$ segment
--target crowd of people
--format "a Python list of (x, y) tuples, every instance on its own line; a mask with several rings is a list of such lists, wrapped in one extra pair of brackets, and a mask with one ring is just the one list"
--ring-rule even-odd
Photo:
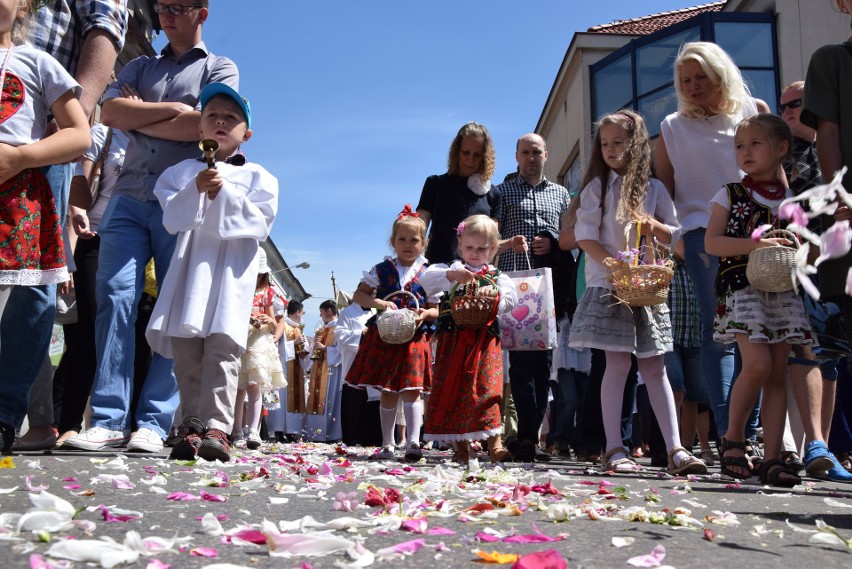
[[(0, 122), (0, 437), (3, 453), (54, 448), (158, 453), (169, 444), (173, 460), (230, 460), (234, 447), (257, 451), (267, 440), (335, 442), (376, 447), (375, 459), (420, 461), (425, 447), (436, 444), (464, 464), (486, 449), (491, 462), (549, 461), (554, 455), (597, 463), (610, 472), (638, 472), (643, 454), (672, 475), (701, 474), (718, 461), (723, 475), (781, 486), (800, 484), (802, 474), (849, 483), (852, 475), (843, 463), (850, 451), (847, 353), (822, 346), (812, 320), (814, 302), (799, 289), (765, 292), (746, 269), (758, 250), (792, 244), (789, 236), (762, 233), (788, 224), (778, 209), (785, 200), (813, 189), (852, 161), (849, 84), (852, 58), (850, 43), (825, 46), (813, 55), (806, 79), (784, 87), (774, 115), (766, 102), (753, 98), (734, 60), (715, 43), (692, 42), (682, 45), (673, 66), (678, 109), (663, 120), (655, 143), (640, 113), (624, 108), (598, 118), (583, 182), (575, 195), (546, 178), (547, 144), (540, 134), (528, 133), (516, 140), (517, 169), (496, 185), (494, 143), (485, 125), (463, 124), (449, 147), (447, 173), (427, 177), (416, 208), (406, 205), (391, 224), (390, 256), (364, 271), (351, 305), (320, 304), (321, 327), (306, 336), (301, 303), (282, 299), (273, 289), (263, 248), (278, 210), (278, 180), (240, 152), (252, 135), (251, 105), (238, 91), (239, 73), (232, 60), (212, 54), (202, 42), (202, 25), (211, 13), (207, 2), (153, 4), (169, 43), (158, 56), (136, 58), (109, 80), (127, 25), (126, 0), (79, 2), (0, 0), (1, 100), (22, 108)], [(553, 317), (558, 323), (558, 339), (537, 349), (503, 344), (500, 320), (521, 302), (513, 272), (530, 268), (552, 277)], [(846, 248), (817, 264), (821, 307), (838, 311), (846, 346), (852, 335), (848, 206), (841, 202), (807, 226), (813, 234), (845, 230)], [(668, 297), (630, 304), (613, 284), (613, 273), (642, 264), (671, 267)], [(58, 288), (63, 298), (74, 288), (78, 320), (66, 326), (66, 351), (55, 374), (47, 358)], [(456, 309), (459, 298), (479, 308), (478, 320)], [(852, 0), (835, 0), (840, 12), (852, 14)], [(100, 123), (86, 124), (101, 100)], [(15, 438), (26, 415), (30, 430)]]

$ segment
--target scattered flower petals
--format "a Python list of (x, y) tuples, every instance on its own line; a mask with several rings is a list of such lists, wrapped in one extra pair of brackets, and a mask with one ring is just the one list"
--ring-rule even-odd
[(537, 552), (521, 556), (512, 566), (512, 569), (567, 569), (567, 563), (558, 551), (553, 549), (545, 551)]
[(611, 542), (613, 546), (617, 548), (621, 548), (631, 546), (635, 542), (635, 538), (631, 537), (624, 537), (614, 536)]
[(483, 561), (487, 563), (504, 564), (514, 563), (519, 559), (519, 555), (513, 554), (501, 553), (497, 551), (487, 552), (480, 550), (475, 550), (474, 553)]
[(647, 555), (637, 556), (629, 559), (627, 563), (635, 567), (642, 567), (646, 568), (659, 567), (666, 555), (665, 547), (661, 545), (656, 545), (651, 553)]

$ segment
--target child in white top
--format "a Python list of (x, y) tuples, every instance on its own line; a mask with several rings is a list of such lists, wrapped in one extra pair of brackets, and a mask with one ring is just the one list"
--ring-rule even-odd
[[(88, 123), (78, 99), (81, 88), (60, 64), (50, 56), (24, 42), (25, 25), (31, 6), (31, 0), (2, 0), (0, 14), (0, 149), (0, 279), (0, 347), (0, 451), (8, 453), (13, 442), (15, 428), (20, 427), (27, 410), (27, 394), (48, 349), (55, 309), (55, 285), (67, 281), (68, 275), (57, 207), (50, 187), (40, 167), (70, 161), (80, 156), (88, 147), (90, 140)], [(52, 115), (59, 130), (47, 138), (42, 138)]]
[(631, 364), (631, 356), (635, 355), (668, 450), (668, 472), (677, 475), (706, 473), (706, 465), (681, 446), (672, 391), (665, 372), (663, 354), (673, 349), (669, 313), (665, 302), (652, 306), (633, 308), (613, 297), (609, 274), (621, 264), (615, 258), (625, 245), (625, 225), (638, 224), (631, 232), (641, 231), (649, 247), (653, 247), (652, 237), (663, 243), (671, 243), (679, 228), (671, 199), (662, 183), (651, 177), (651, 152), (649, 138), (643, 119), (634, 111), (622, 110), (600, 120), (595, 134), (592, 157), (585, 176), (583, 189), (570, 210), (576, 210), (575, 240), (587, 255), (586, 273), (587, 289), (580, 300), (571, 326), (569, 345), (575, 348), (597, 348), (605, 351), (606, 366), (601, 389), (602, 412), (608, 450), (602, 460), (605, 469), (620, 472), (632, 472), (640, 469), (623, 448), (620, 430), (620, 419), (624, 387)]
[(490, 263), (496, 254), (500, 235), (497, 223), (486, 215), (475, 215), (462, 220), (457, 229), (459, 259), (449, 266), (441, 264), (431, 266), (424, 275), (423, 284), (429, 295), (454, 290), (461, 295), (470, 293), (494, 299), (492, 312), (485, 326), (478, 329), (460, 327), (453, 319), (449, 304), (451, 295), (445, 297), (438, 325), (434, 384), (427, 408), (424, 435), (427, 440), (446, 440), (455, 442), (455, 460), (467, 464), (471, 453), (470, 442), (487, 438), (491, 462), (505, 461), (512, 457), (502, 444), (502, 423), (500, 409), (503, 396), (503, 371), (498, 316), (514, 308), (518, 300), (513, 281)]
[(759, 248), (790, 244), (785, 238), (760, 238), (765, 223), (776, 227), (779, 222), (777, 213), (780, 202), (793, 194), (777, 177), (783, 161), (792, 159), (792, 133), (784, 120), (773, 114), (760, 114), (740, 121), (734, 139), (737, 163), (746, 174), (741, 183), (729, 183), (717, 193), (710, 205), (711, 214), (705, 238), (705, 247), (708, 253), (719, 256), (719, 275), (716, 285), (719, 304), (714, 323), (714, 340), (725, 343), (736, 342), (742, 358), (742, 368), (731, 391), (728, 428), (723, 440), (721, 461), (722, 473), (735, 478), (747, 479), (758, 469), (745, 454), (745, 425), (762, 389), (763, 394), (761, 414), (764, 431), (764, 461), (759, 468), (760, 480), (765, 484), (789, 487), (800, 483), (800, 478), (779, 459), (786, 414), (786, 368), (791, 344), (812, 345), (814, 341), (801, 298), (793, 290), (775, 293), (758, 291), (752, 287), (746, 276), (748, 255)]
[(178, 234), (176, 247), (145, 334), (152, 349), (166, 357), (173, 357), (184, 422), (190, 433), (172, 449), (171, 459), (193, 460), (197, 454), (205, 460), (230, 460), (230, 444), (226, 435), (232, 431), (241, 352), (246, 349), (247, 331), (258, 274), (258, 263), (255, 258), (259, 242), (267, 238), (277, 211), (279, 181), (260, 165), (248, 162), (238, 152), (240, 145), (252, 136), (249, 103), (225, 83), (210, 83), (203, 88), (199, 97), (201, 105), (200, 138), (216, 140), (215, 163), (212, 168), (202, 159), (188, 159), (167, 169), (158, 179), (154, 192), (163, 209), (163, 223), (167, 231)]

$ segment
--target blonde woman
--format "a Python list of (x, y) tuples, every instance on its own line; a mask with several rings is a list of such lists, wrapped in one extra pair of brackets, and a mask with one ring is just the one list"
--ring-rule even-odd
[(672, 194), (685, 245), (687, 271), (694, 284), (700, 310), (701, 328), (701, 360), (711, 406), (719, 433), (725, 433), (728, 423), (727, 400), (731, 385), (734, 364), (733, 349), (713, 341), (713, 319), (717, 301), (714, 286), (718, 269), (718, 258), (706, 253), (704, 239), (710, 215), (708, 205), (713, 197), (724, 184), (743, 177), (735, 160), (733, 138), (737, 124), (744, 118), (770, 110), (765, 102), (752, 98), (736, 65), (727, 53), (716, 44), (705, 42), (693, 42), (682, 45), (674, 65), (674, 82), (678, 100), (678, 111), (663, 119), (656, 155), (656, 174)]

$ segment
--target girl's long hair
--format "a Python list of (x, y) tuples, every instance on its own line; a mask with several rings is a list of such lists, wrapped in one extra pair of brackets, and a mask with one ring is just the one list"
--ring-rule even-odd
[[(629, 221), (644, 213), (644, 202), (648, 189), (651, 176), (651, 147), (649, 134), (642, 118), (638, 113), (628, 109), (622, 109), (615, 113), (603, 116), (597, 124), (592, 145), (592, 153), (581, 186), (581, 193), (593, 179), (599, 179), (602, 190), (601, 202), (603, 205), (610, 169), (605, 162), (601, 147), (600, 134), (601, 128), (608, 125), (617, 125), (627, 130), (628, 138), (623, 157), (623, 161), (627, 168), (621, 183), (622, 189), (616, 212), (616, 219), (621, 222)], [(566, 217), (566, 221), (573, 222), (580, 201), (578, 196), (572, 202)]]

